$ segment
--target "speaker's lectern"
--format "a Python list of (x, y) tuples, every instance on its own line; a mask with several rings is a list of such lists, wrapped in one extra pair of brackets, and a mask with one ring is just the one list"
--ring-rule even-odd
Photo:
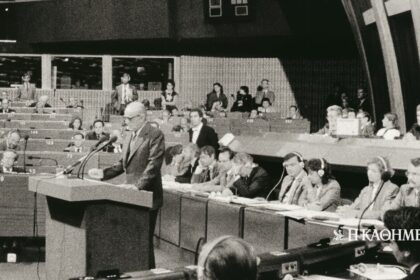
[(114, 269), (118, 269), (123, 272), (149, 269), (149, 211), (153, 204), (153, 193), (149, 192), (129, 189), (98, 181), (37, 176), (29, 178), (29, 190), (47, 197), (48, 210), (46, 216), (46, 274), (48, 280), (66, 279), (84, 275), (95, 276), (98, 271)]

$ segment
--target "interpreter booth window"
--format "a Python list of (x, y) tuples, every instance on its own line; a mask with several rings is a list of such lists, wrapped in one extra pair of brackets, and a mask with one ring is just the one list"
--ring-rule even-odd
[(41, 56), (0, 56), (0, 88), (19, 87), (22, 83), (22, 77), (25, 73), (29, 73), (31, 78), (30, 83), (35, 85), (37, 88), (41, 88), (41, 77), (42, 73), (41, 68)]
[(113, 69), (113, 88), (121, 84), (121, 78), (124, 73), (128, 73), (130, 76), (130, 84), (136, 87), (137, 90), (144, 91), (161, 91), (166, 83), (167, 79), (173, 79), (174, 75), (174, 58), (134, 58), (114, 57), (112, 61)]
[(58, 56), (53, 58), (52, 59), (52, 88), (61, 89), (83, 89), (102, 90), (102, 57), (72, 57)]

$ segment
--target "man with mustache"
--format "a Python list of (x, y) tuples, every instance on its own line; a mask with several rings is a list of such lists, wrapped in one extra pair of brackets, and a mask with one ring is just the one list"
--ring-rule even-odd
[(407, 184), (402, 185), (398, 194), (396, 197), (385, 211), (389, 209), (396, 209), (409, 206), (416, 207), (420, 207), (420, 158), (415, 158), (411, 160), (406, 173), (407, 179), (408, 179)]

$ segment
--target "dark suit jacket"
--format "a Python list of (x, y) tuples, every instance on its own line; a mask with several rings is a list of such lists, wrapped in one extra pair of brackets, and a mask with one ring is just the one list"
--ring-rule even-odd
[[(99, 140), (100, 138), (99, 136), (99, 139), (94, 131), (91, 131), (87, 133), (85, 137), (86, 140)], [(105, 136), (109, 139), (110, 135), (108, 133), (104, 133), (104, 132), (100, 135), (102, 136), (100, 137)]]
[[(122, 98), (123, 92), (122, 84), (121, 84), (117, 86), (111, 96), (111, 101), (113, 105), (114, 109), (115, 109), (118, 111), (122, 110), (121, 109)], [(138, 95), (135, 86), (129, 84), (129, 89), (131, 90), (131, 94), (128, 98), (132, 101), (134, 101), (138, 100)]]
[(356, 100), (356, 104), (355, 108), (357, 112), (358, 111), (361, 110), (370, 113), (368, 114), (372, 114), (372, 108), (369, 100), (367, 98), (362, 101), (358, 100)]
[(215, 92), (211, 92), (207, 94), (206, 105), (206, 110), (210, 112), (214, 103), (219, 101), (222, 102), (222, 106), (225, 110), (227, 108), (228, 104), (228, 99), (225, 94), (221, 93), (218, 98), (217, 95)]
[(252, 198), (259, 197), (263, 197), (265, 198), (268, 194), (271, 188), (271, 181), (269, 176), (267, 172), (262, 168), (256, 165), (251, 172), (250, 176), (246, 178), (242, 177), (236, 181), (230, 189), (235, 194), (242, 197)]
[(197, 158), (193, 166), (190, 164), (184, 174), (180, 175), (175, 177), (175, 181), (179, 183), (191, 183), (191, 179), (199, 163), (199, 161)]
[(16, 111), (12, 109), (9, 108), (7, 112), (5, 112), (3, 108), (0, 108), (0, 113), (15, 113)]
[(419, 280), (420, 278), (420, 265), (418, 265), (415, 269), (412, 274), (410, 274), (405, 278), (402, 280)]
[[(216, 151), (218, 150), (219, 146), (218, 141), (218, 137), (216, 133), (213, 128), (209, 127), (210, 126), (203, 125), (199, 135), (197, 139), (196, 143), (199, 148), (209, 145), (214, 147)], [(189, 141), (192, 142), (193, 130), (191, 129), (187, 132), (189, 132)]]
[(161, 169), (164, 157), (165, 149), (164, 134), (158, 129), (153, 127), (148, 123), (146, 123), (136, 140), (132, 149), (128, 153), (131, 137), (127, 137), (126, 141), (123, 146), (124, 147), (123, 151), (122, 158), (117, 164), (104, 170), (104, 180), (108, 180), (121, 174), (125, 171), (126, 175), (126, 183), (137, 185), (138, 189), (153, 192), (153, 209), (159, 208), (163, 202), (163, 197)]

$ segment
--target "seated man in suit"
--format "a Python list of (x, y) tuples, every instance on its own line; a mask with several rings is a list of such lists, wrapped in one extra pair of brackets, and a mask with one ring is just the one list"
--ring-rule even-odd
[(364, 111), (360, 111), (362, 112), (357, 113), (357, 118), (361, 120), (361, 134), (359, 134), (363, 137), (374, 137), (375, 135), (375, 128), (371, 121), (371, 117), (369, 113)]
[(130, 103), (137, 100), (138, 98), (137, 92), (135, 86), (130, 85), (129, 83), (131, 78), (129, 74), (128, 73), (124, 73), (121, 77), (121, 84), (116, 87), (111, 97), (111, 102), (113, 105), (114, 110), (119, 114), (122, 115), (124, 114), (125, 107)]
[(253, 162), (253, 158), (248, 154), (240, 152), (236, 154), (233, 159), (234, 171), (236, 175), (235, 179), (228, 183), (225, 190), (223, 191), (223, 195), (227, 196), (231, 195), (235, 195), (250, 198), (261, 197), (265, 198), (268, 194), (271, 188), (271, 182), (270, 178), (268, 174), (264, 169)]
[(269, 99), (270, 104), (274, 104), (275, 100), (275, 96), (274, 92), (269, 89), (269, 87), (270, 83), (268, 79), (264, 79), (261, 81), (261, 85), (257, 88), (257, 92), (255, 98), (255, 104), (257, 107), (262, 106), (262, 102), (265, 98)]
[(336, 135), (337, 127), (337, 119), (342, 117), (342, 108), (337, 105), (333, 105), (327, 108), (327, 122), (324, 127), (320, 129), (317, 133), (317, 134), (321, 134), (325, 135), (334, 136)]
[(3, 139), (0, 143), (0, 151), (12, 150), (19, 151), (20, 149), (19, 143), (21, 138), (20, 131), (18, 130), (12, 130), (10, 131), (9, 131), (5, 139)]
[(304, 168), (305, 164), (302, 155), (296, 152), (286, 154), (284, 158), (283, 165), (288, 175), (283, 179), (280, 190), (278, 198), (281, 203), (299, 205), (303, 205), (303, 197), (302, 195), (305, 189), (312, 187), (306, 172)]
[(415, 158), (411, 160), (406, 173), (407, 179), (407, 183), (401, 186), (398, 194), (392, 202), (384, 211), (391, 209), (397, 209), (403, 207), (411, 206), (416, 207), (420, 207), (420, 158)]
[(327, 211), (334, 212), (339, 204), (340, 198), (341, 188), (339, 184), (332, 175), (330, 165), (325, 159), (321, 158), (316, 158), (308, 161), (307, 167), (308, 169), (308, 177), (312, 185), (312, 187), (305, 190), (303, 194), (303, 199), (305, 207), (310, 210), (321, 211)]
[(217, 162), (215, 158), (215, 154), (216, 152), (212, 146), (205, 146), (200, 149), (199, 163), (192, 176), (191, 181), (192, 184), (196, 184), (208, 182), (214, 179), (219, 174)]
[(191, 127), (189, 131), (189, 136), (190, 142), (196, 144), (200, 148), (206, 146), (212, 146), (217, 151), (219, 147), (217, 135), (213, 128), (203, 124), (203, 112), (199, 109), (193, 109), (190, 113), (190, 117)]
[(2, 160), (0, 162), (1, 167), (0, 169), (0, 173), (7, 174), (18, 173), (23, 172), (23, 170), (14, 166), (17, 159), (17, 155), (15, 151), (11, 150), (7, 150), (9, 151), (5, 151), (3, 154)]
[(181, 183), (190, 183), (193, 175), (199, 163), (198, 157), (199, 157), (200, 150), (196, 144), (190, 143), (183, 147), (182, 152), (180, 156), (174, 158), (175, 172), (174, 177), (175, 175), (175, 181)]
[(48, 104), (49, 97), (46, 95), (44, 95), (39, 97), (37, 102), (34, 102), (29, 105), (29, 107), (35, 107), (36, 109), (36, 113), (44, 113), (43, 109), (46, 108), (51, 108), (51, 106), (52, 105)]
[(1, 106), (0, 113), (15, 113), (15, 110), (9, 108), (10, 103), (8, 99), (7, 98), (3, 98), (1, 102)]
[(35, 100), (35, 94), (36, 90), (35, 85), (30, 83), (31, 78), (31, 74), (28, 72), (26, 73), (24, 73), (22, 77), (22, 85), (18, 87), (17, 97), (18, 99)]
[(398, 186), (394, 184), (389, 180), (394, 173), (389, 162), (385, 157), (378, 156), (369, 160), (367, 167), (367, 174), (369, 185), (363, 188), (356, 200), (350, 205), (339, 206), (337, 209), (337, 213), (341, 216), (348, 218), (360, 218), (363, 213), (363, 218), (370, 219), (381, 219), (382, 217), (383, 211), (392, 201), (397, 195), (399, 190)]
[(76, 132), (72, 138), (72, 143), (71, 143), (63, 150), (66, 152), (73, 152), (77, 153), (88, 152), (88, 150), (86, 149), (84, 149), (83, 145), (85, 138), (84, 134), (81, 132)]
[(405, 265), (410, 269), (407, 277), (402, 280), (416, 280), (420, 279), (420, 242), (415, 238), (418, 238), (416, 233), (420, 228), (420, 209), (417, 207), (403, 207), (398, 209), (387, 211), (384, 217), (384, 226), (391, 232), (400, 233), (400, 235), (395, 235), (395, 237), (399, 237), (410, 236), (410, 232), (412, 237), (392, 239), (390, 245), (392, 252), (398, 263)]
[(103, 121), (98, 119), (99, 120), (95, 120), (93, 124), (93, 130), (86, 134), (86, 140), (99, 140), (103, 137), (107, 137), (105, 138), (109, 139), (109, 134), (104, 132), (104, 129), (105, 125)]
[(217, 165), (218, 167), (219, 174), (209, 181), (204, 183), (198, 184), (193, 185), (193, 188), (200, 191), (209, 192), (221, 192), (229, 182), (233, 179), (232, 170), (232, 159), (234, 155), (233, 151), (228, 148), (222, 148), (219, 152)]

